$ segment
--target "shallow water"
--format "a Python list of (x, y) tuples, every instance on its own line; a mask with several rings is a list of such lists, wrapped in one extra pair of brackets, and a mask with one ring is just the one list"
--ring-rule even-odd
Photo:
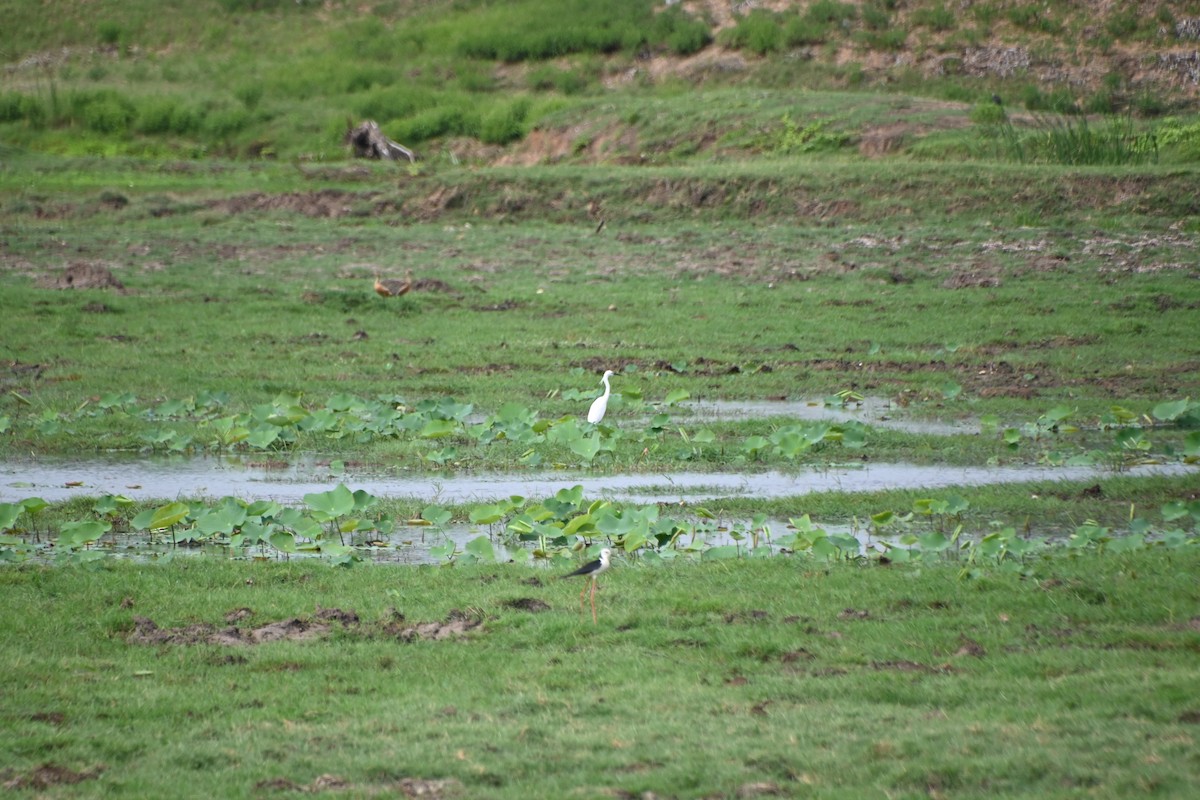
[(779, 401), (689, 401), (678, 404), (678, 408), (689, 413), (693, 419), (718, 421), (769, 418), (778, 417), (814, 421), (840, 422), (857, 421), (869, 426), (919, 434), (944, 435), (979, 434), (980, 428), (979, 420), (943, 421), (910, 419), (903, 416), (903, 411), (886, 398), (865, 397), (860, 403), (843, 406), (828, 406), (819, 400)]
[[(1099, 467), (1043, 467), (1037, 466), (961, 467), (882, 463), (830, 466), (793, 472), (740, 473), (598, 474), (591, 472), (567, 472), (386, 475), (350, 469), (334, 477), (328, 467), (306, 458), (275, 470), (242, 458), (145, 457), (78, 460), (41, 459), (25, 463), (0, 464), (0, 503), (36, 496), (51, 502), (118, 493), (137, 500), (236, 497), (247, 499), (270, 499), (287, 504), (300, 504), (306, 494), (326, 491), (340, 483), (386, 498), (416, 498), (431, 502), (454, 503), (482, 502), (517, 495), (531, 499), (551, 496), (563, 488), (581, 484), (587, 497), (602, 497), (642, 503), (666, 503), (732, 497), (779, 498), (825, 491), (845, 492), (965, 486), (1041, 481), (1089, 479), (1114, 474)], [(1176, 464), (1132, 468), (1123, 475), (1200, 475), (1200, 468)]]
[[(480, 536), (490, 536), (497, 563), (504, 563), (515, 559), (519, 548), (533, 548), (531, 543), (510, 542), (506, 547), (503, 526), (452, 524), (440, 530), (421, 526), (399, 527), (375, 546), (365, 546), (361, 536), (352, 543), (358, 545), (357, 555), (367, 561), (384, 564), (415, 565), (444, 563), (445, 559), (432, 553), (434, 546), (453, 540), (459, 554), (464, 552), (467, 544)], [(233, 557), (244, 560), (281, 561), (325, 557), (314, 553), (286, 554), (267, 546), (234, 551), (224, 545), (209, 543), (196, 546), (185, 543), (172, 543), (166, 535), (159, 534), (152, 540), (145, 532), (119, 533), (114, 541), (108, 534), (90, 548), (119, 558), (143, 561), (198, 557)], [(685, 553), (693, 544), (699, 549), (712, 546), (737, 545), (747, 552), (752, 545), (747, 534), (739, 542), (730, 532), (736, 530), (747, 532), (748, 520), (727, 518), (711, 529), (698, 531), (694, 536), (682, 535), (677, 548)], [(850, 534), (859, 541), (860, 553), (879, 545), (881, 540), (864, 530), (846, 525), (820, 525), (827, 534)], [(784, 520), (767, 520), (769, 536), (760, 532), (759, 544), (777, 550), (771, 540), (787, 533), (790, 525)], [(48, 542), (38, 544), (33, 557), (36, 561), (53, 562), (56, 552)], [(550, 568), (548, 561), (530, 561), (533, 566)], [(618, 564), (625, 557), (617, 556)]]

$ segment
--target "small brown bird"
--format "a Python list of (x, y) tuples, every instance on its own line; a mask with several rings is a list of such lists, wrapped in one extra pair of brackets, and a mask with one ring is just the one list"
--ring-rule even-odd
[(374, 291), (382, 297), (396, 297), (401, 296), (410, 291), (413, 285), (412, 269), (406, 271), (406, 277), (404, 281), (393, 279), (381, 279), (377, 272), (375, 276)]

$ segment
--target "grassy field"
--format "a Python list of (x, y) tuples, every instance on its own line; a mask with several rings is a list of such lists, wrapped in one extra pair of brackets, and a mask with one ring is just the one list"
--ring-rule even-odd
[[(246, 796), (317, 791), (337, 796), (529, 797), (533, 796), (794, 797), (1055, 797), (1188, 796), (1200, 772), (1195, 756), (1197, 619), (1196, 554), (1182, 552), (1047, 560), (1027, 579), (996, 575), (964, 584), (951, 568), (820, 567), (790, 559), (652, 569), (620, 563), (600, 583), (597, 626), (577, 609), (577, 586), (516, 567), (341, 571), (315, 565), (253, 565), (178, 558), (168, 566), (0, 570), (5, 670), (3, 776), (9, 787), (31, 787), (45, 797)], [(258, 644), (216, 644), (262, 629), (301, 638)], [(444, 629), (445, 640), (420, 639)]]
[[(201, 0), (163, 15), (155, 2), (8, 3), (0, 46), (0, 456), (8, 473), (0, 514), (1, 786), (40, 797), (254, 797), (316, 793), (348, 797), (1189, 797), (1200, 776), (1195, 744), (1198, 623), (1195, 462), (1200, 458), (1200, 269), (1200, 133), (1190, 59), (1194, 3), (973, 3), (965, 10), (938, 1), (781, 4), (738, 16), (721, 3), (620, 3)], [(668, 495), (676, 472), (757, 474), (889, 463), (946, 466), (1088, 465), (1106, 470), (1087, 480), (703, 501), (681, 489), (677, 502), (641, 507), (573, 494), (571, 476), (658, 475)], [(302, 458), (328, 470), (330, 488), (289, 509), (256, 497), (86, 497), (46, 505), (21, 477), (22, 464), (150, 457), (162, 459), (246, 458), (269, 470)], [(563, 490), (551, 498), (353, 497), (347, 474), (430, 477), (494, 472), (563, 474)], [(354, 566), (417, 530), (435, 537), (444, 525), (473, 525), (478, 538), (435, 568)], [(793, 416), (703, 418), (689, 402), (803, 403), (843, 411), (886, 402), (891, 420), (824, 422)], [(340, 141), (346, 125), (368, 117), (421, 155), (414, 165), (351, 161)], [(619, 551), (597, 597), (598, 625), (558, 574), (603, 543)], [(138, 562), (105, 555), (146, 537), (205, 543), (228, 559), (180, 547)], [(755, 539), (772, 524), (774, 548), (676, 546), (722, 527)], [(883, 555), (811, 529), (825, 524), (905, 538)], [(599, 427), (582, 421), (605, 369), (615, 370), (608, 415)], [(380, 298), (373, 282), (412, 273), (412, 292)], [(519, 546), (527, 564), (492, 564), (492, 543)], [(1128, 475), (1143, 462), (1192, 470), (1171, 476)], [(958, 424), (951, 434), (895, 427), (907, 421)]]
[[(403, 179), (381, 169), (320, 172), (312, 178), (284, 166), (180, 165), (180, 171), (120, 161), (52, 162), (29, 155), (8, 161), (0, 181), (6, 199), (3, 354), (9, 363), (2, 406), (10, 430), (0, 445), (10, 453), (137, 449), (153, 425), (125, 414), (92, 412), (119, 395), (139, 410), (213, 393), (225, 398), (224, 411), (243, 412), (287, 394), (309, 409), (337, 395), (397, 397), (408, 404), (449, 396), (487, 415), (512, 402), (547, 419), (583, 414), (604, 368), (616, 369), (612, 421), (627, 428), (667, 398), (823, 400), (841, 391), (888, 398), (914, 418), (995, 419), (991, 436), (946, 437), (882, 433), (870, 440), (879, 459), (919, 454), (957, 464), (1042, 456), (1042, 444), (1014, 454), (999, 433), (1064, 406), (1085, 433), (1079, 448), (1107, 448), (1111, 435), (1095, 428), (1116, 404), (1137, 417), (1200, 393), (1200, 348), (1183, 332), (1200, 300), (1194, 279), (1197, 242), (1189, 218), (1194, 172), (1160, 168), (1076, 170), (977, 164), (971, 181), (940, 165), (799, 160), (670, 171), (546, 168)], [(425, 451), (388, 438), (349, 442), (309, 436), (290, 445), (418, 464)], [(779, 427), (748, 421), (712, 425), (713, 445), (701, 461), (719, 461), (745, 438)], [(376, 272), (398, 276), (412, 268), (418, 288), (403, 298), (378, 298), (371, 289)], [(474, 449), (464, 463), (486, 466), (513, 461), (512, 447)], [(619, 464), (636, 462), (646, 443), (633, 437), (615, 451)], [(1167, 427), (1154, 447), (1180, 447), (1187, 429)], [(171, 422), (181, 435), (204, 438), (194, 419)], [(643, 467), (660, 468), (674, 458), (653, 449)], [(84, 288), (95, 274), (121, 287)], [(664, 406), (685, 427), (687, 414)]]

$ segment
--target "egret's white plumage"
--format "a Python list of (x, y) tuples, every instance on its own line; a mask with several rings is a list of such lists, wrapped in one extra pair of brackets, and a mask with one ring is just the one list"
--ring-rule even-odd
[(594, 400), (589, 410), (587, 417), (587, 421), (593, 424), (597, 424), (602, 421), (606, 412), (608, 399), (610, 395), (610, 389), (609, 378), (614, 374), (612, 370), (606, 370), (601, 379), (605, 389), (602, 395)]

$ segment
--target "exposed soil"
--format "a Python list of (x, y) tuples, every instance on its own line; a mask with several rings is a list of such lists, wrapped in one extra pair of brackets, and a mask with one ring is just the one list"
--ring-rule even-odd
[(890, 661), (871, 662), (870, 666), (874, 669), (927, 674), (946, 674), (954, 671), (953, 667), (949, 665), (932, 666), (908, 660), (888, 660)]
[[(124, 285), (117, 279), (109, 268), (101, 264), (85, 262), (77, 262), (69, 266), (58, 275), (46, 276), (38, 280), (38, 285), (44, 288), (64, 290), (69, 289), (107, 289), (124, 290)], [(106, 305), (103, 310), (108, 310)]]
[(541, 600), (534, 598), (518, 598), (503, 601), (502, 605), (509, 608), (535, 613), (550, 610), (551, 606)]
[[(134, 616), (134, 630), (127, 638), (128, 643), (153, 646), (210, 644), (226, 646), (246, 646), (281, 641), (307, 641), (324, 638), (332, 631), (332, 622), (369, 636), (380, 635), (406, 642), (422, 639), (441, 640), (460, 638), (483, 624), (482, 615), (453, 610), (444, 622), (406, 623), (402, 614), (393, 612), (389, 621), (378, 625), (363, 625), (356, 611), (335, 608), (318, 609), (311, 619), (294, 617), (254, 627), (239, 626), (255, 614), (246, 607), (227, 612), (225, 620), (229, 625), (222, 627), (208, 623), (199, 623), (173, 628), (161, 628), (150, 618)], [(535, 612), (550, 609), (547, 605), (538, 600), (526, 598), (509, 603), (510, 607)]]
[(253, 212), (286, 211), (314, 218), (338, 218), (363, 214), (362, 203), (369, 203), (379, 195), (375, 191), (351, 192), (334, 189), (325, 189), (312, 192), (294, 192), (279, 194), (253, 193), (209, 201), (207, 205), (209, 209), (232, 215), (237, 215)]
[(79, 771), (51, 762), (47, 762), (24, 773), (15, 773), (11, 770), (5, 770), (0, 775), (1, 785), (8, 790), (28, 789), (43, 790), (62, 785), (71, 785), (98, 778), (105, 770), (105, 766), (96, 766)]
[(131, 644), (154, 645), (181, 645), (212, 644), (229, 646), (262, 644), (277, 641), (305, 641), (323, 637), (329, 633), (331, 628), (328, 624), (295, 618), (275, 622), (255, 628), (243, 628), (233, 625), (222, 628), (206, 623), (200, 623), (174, 628), (162, 628), (146, 617), (134, 616), (135, 630), (126, 640)]
[(393, 636), (403, 642), (412, 642), (420, 639), (433, 640), (459, 639), (482, 625), (483, 620), (481, 616), (461, 611), (451, 611), (444, 622), (426, 622), (414, 624), (406, 624), (402, 621), (395, 621), (384, 626), (383, 630), (386, 635)]
[(287, 778), (281, 777), (260, 781), (254, 785), (255, 792), (289, 792), (300, 793), (349, 792), (356, 796), (374, 797), (399, 796), (412, 799), (437, 800), (460, 796), (463, 788), (461, 783), (455, 779), (428, 779), (405, 777), (384, 783), (366, 785), (353, 783), (336, 775), (322, 774), (306, 785)]

